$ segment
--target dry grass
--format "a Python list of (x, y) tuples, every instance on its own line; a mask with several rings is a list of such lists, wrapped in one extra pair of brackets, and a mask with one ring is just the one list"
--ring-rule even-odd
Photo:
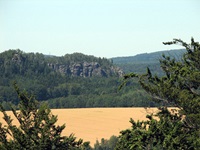
[[(58, 115), (58, 120), (57, 124), (59, 125), (66, 124), (66, 127), (63, 133), (63, 135), (68, 135), (72, 133), (74, 133), (77, 138), (81, 138), (85, 141), (90, 141), (92, 146), (96, 141), (97, 140), (101, 140), (101, 138), (109, 139), (112, 135), (119, 135), (120, 131), (131, 127), (131, 124), (129, 122), (130, 118), (133, 118), (135, 120), (144, 120), (146, 119), (146, 115), (150, 113), (156, 112), (158, 110), (155, 108), (148, 109), (140, 108), (84, 108), (82, 109), (52, 109), (52, 113), (55, 115)], [(3, 122), (2, 119), (3, 114), (1, 112), (0, 114), (0, 122)], [(16, 120), (13, 121), (14, 124), (18, 124)], [(8, 113), (9, 115), (13, 116), (10, 111)]]

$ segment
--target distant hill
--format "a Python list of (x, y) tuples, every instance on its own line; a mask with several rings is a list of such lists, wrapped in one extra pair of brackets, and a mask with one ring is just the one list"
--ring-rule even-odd
[(92, 56), (85, 55), (81, 53), (67, 54), (65, 56), (59, 57), (49, 55), (45, 55), (38, 53), (24, 53), (23, 51), (17, 50), (11, 50), (0, 53), (0, 70), (1, 68), (0, 75), (2, 76), (17, 75), (15, 74), (22, 75), (31, 74), (31, 75), (35, 74), (37, 75), (41, 73), (44, 74), (44, 73), (57, 72), (70, 76), (78, 76), (87, 77), (98, 76), (102, 77), (115, 76), (122, 76), (123, 72), (118, 67), (114, 66), (113, 65), (110, 61), (110, 60), (103, 58), (99, 58)]
[(134, 82), (135, 86), (124, 87), (120, 92), (117, 88), (120, 86), (123, 73), (121, 69), (112, 63), (112, 61), (105, 58), (99, 58), (94, 56), (90, 56), (79, 53), (67, 54), (61, 57), (44, 55), (40, 53), (26, 53), (20, 50), (8, 50), (0, 54), (0, 102), (6, 109), (10, 109), (7, 102), (11, 102), (12, 104), (17, 105), (19, 101), (15, 91), (13, 88), (13, 82), (17, 82), (21, 90), (25, 89), (28, 93), (33, 94), (37, 100), (47, 102), (51, 108), (74, 108), (97, 107), (116, 107), (149, 106), (154, 106), (154, 103), (147, 101), (147, 94), (139, 86), (136, 81)]
[(14, 104), (18, 104), (18, 98), (13, 88), (13, 82), (16, 81), (21, 90), (25, 89), (29, 93), (34, 94), (36, 99), (40, 101), (45, 101), (49, 104), (51, 108), (74, 108), (97, 107), (141, 107), (156, 106), (156, 104), (147, 99), (150, 99), (145, 91), (141, 88), (136, 80), (131, 81), (121, 90), (117, 90), (122, 81), (122, 76), (124, 72), (129, 73), (127, 72), (145, 73), (146, 67), (150, 67), (155, 73), (160, 74), (162, 73), (159, 66), (159, 59), (162, 55), (162, 53), (178, 58), (182, 55), (184, 50), (167, 51), (135, 55), (137, 56), (112, 58), (112, 60), (85, 55), (80, 53), (68, 54), (60, 57), (45, 55), (38, 53), (26, 53), (20, 50), (8, 50), (0, 54), (0, 103), (4, 105), (8, 110), (9, 108), (6, 102), (10, 102)]
[(139, 54), (134, 56), (122, 57), (118, 57), (112, 58), (113, 63), (115, 64), (124, 70), (125, 73), (134, 72), (139, 73), (143, 73), (145, 72), (147, 67), (149, 67), (154, 73), (159, 74), (161, 73), (161, 70), (159, 65), (159, 61), (162, 57), (163, 53), (165, 56), (169, 56), (176, 59), (181, 59), (183, 54), (187, 51), (183, 49), (178, 49), (180, 50), (168, 50), (156, 52)]

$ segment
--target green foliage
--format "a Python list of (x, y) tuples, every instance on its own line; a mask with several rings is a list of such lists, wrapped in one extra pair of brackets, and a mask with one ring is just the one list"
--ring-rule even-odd
[[(16, 92), (14, 92), (12, 85), (14, 80), (19, 84), (23, 90), (24, 88), (28, 93), (32, 93), (36, 98), (39, 102), (46, 101), (51, 108), (72, 108), (95, 107), (126, 107), (137, 106), (135, 107), (144, 106), (154, 106), (154, 104), (147, 101), (148, 97), (144, 92), (137, 82), (133, 81), (133, 82), (128, 83), (129, 88), (127, 87), (120, 91), (116, 88), (120, 85), (120, 78), (116, 76), (111, 75), (107, 77), (92, 77), (88, 78), (80, 77), (73, 77), (66, 74), (61, 73), (52, 69), (49, 65), (54, 64), (55, 67), (57, 63), (58, 64), (69, 65), (74, 63), (85, 62), (97, 62), (105, 70), (114, 67), (111, 61), (105, 58), (99, 58), (92, 56), (88, 56), (80, 53), (68, 54), (64, 56), (60, 57), (50, 56), (46, 56), (42, 54), (36, 53), (25, 53), (19, 50), (9, 50), (0, 54), (0, 74), (1, 78), (0, 83), (0, 102), (5, 106), (6, 110), (9, 108), (6, 104), (10, 102), (15, 105), (19, 103)], [(135, 86), (133, 89), (131, 86), (133, 83)], [(130, 91), (134, 90), (134, 92)]]
[(100, 142), (97, 140), (94, 146), (94, 150), (114, 150), (117, 142), (118, 140), (118, 138), (117, 137), (113, 135), (114, 136), (109, 137), (111, 138), (107, 140), (103, 138), (101, 140), (101, 142)]
[[(132, 81), (128, 82), (126, 87), (119, 91), (118, 87), (120, 84), (120, 80), (118, 77), (102, 78), (93, 77), (89, 78), (75, 77), (63, 77), (58, 75), (52, 76), (52, 80), (49, 75), (45, 76), (40, 76), (32, 78), (24, 78), (20, 76), (17, 76), (17, 83), (24, 89), (29, 93), (35, 94), (36, 99), (40, 101), (40, 102), (45, 101), (49, 104), (50, 108), (73, 108), (96, 107), (131, 107), (133, 106), (138, 107), (142, 107), (155, 106), (155, 103), (148, 101), (149, 97), (136, 81)], [(0, 102), (4, 103), (11, 102), (16, 105), (17, 105), (19, 101), (16, 94), (11, 86), (0, 86)]]
[(0, 149), (31, 149), (43, 149), (41, 150), (49, 149), (47, 150), (56, 149), (81, 149), (82, 145), (82, 141), (81, 139), (77, 141), (72, 133), (69, 137), (60, 135), (65, 127), (65, 125), (55, 125), (57, 121), (57, 116), (53, 115), (47, 105), (43, 104), (39, 105), (38, 101), (35, 100), (33, 96), (29, 96), (25, 91), (21, 92), (16, 84), (14, 86), (20, 100), (19, 105), (19, 109), (17, 112), (12, 105), (12, 112), (19, 123), (19, 126), (14, 125), (10, 116), (8, 116), (5, 110), (1, 104), (0, 109), (4, 116), (3, 118), (7, 124), (3, 126), (0, 122)]
[(152, 73), (154, 73), (160, 76), (163, 75), (163, 72), (161, 68), (159, 63), (159, 59), (161, 59), (163, 54), (166, 56), (170, 56), (171, 58), (175, 58), (176, 60), (180, 60), (185, 52), (187, 51), (183, 49), (179, 49), (181, 50), (174, 50), (162, 51), (150, 53), (139, 54), (134, 56), (124, 57), (120, 57), (112, 58), (114, 64), (115, 64), (121, 68), (122, 68), (125, 73), (129, 73), (133, 72), (138, 74), (142, 74), (146, 72), (146, 69), (147, 67), (151, 69)]
[[(88, 107), (86, 108), (95, 107), (129, 107), (133, 106), (137, 107), (144, 106), (144, 107), (151, 106), (155, 106), (155, 104), (154, 103), (147, 100), (149, 98), (145, 92), (139, 85), (136, 81), (134, 81), (127, 83), (127, 87), (126, 87), (119, 91), (117, 87), (120, 85), (119, 79), (117, 78), (89, 78), (85, 79), (81, 78), (73, 78), (75, 79), (71, 79), (68, 83), (66, 83), (69, 88), (69, 95), (66, 96), (49, 99), (48, 102), (51, 108), (83, 108)], [(73, 93), (70, 88), (74, 89)], [(78, 89), (76, 90), (75, 90), (76, 87)], [(134, 86), (131, 85), (136, 85)]]
[[(137, 122), (131, 119), (132, 128), (127, 130), (121, 131), (121, 135), (119, 137), (119, 142), (117, 143), (116, 150), (127, 149), (127, 150), (144, 149), (161, 149), (165, 150), (172, 149), (193, 149), (192, 145), (193, 141), (191, 141), (191, 137), (194, 138), (196, 137), (191, 135), (192, 132), (184, 128), (184, 124), (182, 121), (182, 116), (179, 115), (175, 110), (174, 114), (172, 114), (165, 108), (160, 108), (160, 113), (156, 114), (155, 116), (151, 115), (147, 116), (148, 120), (146, 121), (137, 121)], [(157, 119), (153, 118), (157, 116)]]
[[(182, 59), (178, 61), (167, 56), (163, 55), (163, 59), (160, 60), (160, 64), (166, 76), (159, 77), (156, 75), (153, 76), (151, 70), (147, 67), (147, 74), (140, 75), (133, 73), (124, 76), (125, 80), (133, 78), (138, 78), (139, 82), (143, 89), (151, 95), (154, 101), (160, 103), (163, 107), (160, 108), (160, 112), (155, 115), (147, 116), (148, 121), (140, 121), (136, 122), (131, 120), (132, 125), (132, 129), (122, 131), (117, 145), (117, 149), (199, 149), (200, 147), (200, 79), (200, 47), (199, 43), (191, 39), (191, 44), (188, 44), (178, 39), (174, 39), (174, 41), (165, 43), (163, 44), (180, 44), (186, 48), (187, 52), (184, 54)], [(178, 109), (176, 113), (171, 113), (168, 111), (166, 106), (174, 106)]]

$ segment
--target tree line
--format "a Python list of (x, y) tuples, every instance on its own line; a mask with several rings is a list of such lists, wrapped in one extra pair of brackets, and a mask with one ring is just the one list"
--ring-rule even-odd
[[(119, 91), (118, 88), (122, 79), (117, 76), (101, 77), (92, 77), (88, 78), (78, 77), (73, 77), (66, 74), (61, 73), (51, 69), (47, 64), (52, 63), (64, 64), (83, 61), (89, 62), (93, 61), (97, 61), (103, 68), (107, 68), (113, 66), (112, 62), (110, 60), (103, 58), (96, 58), (98, 57), (84, 55), (80, 53), (68, 54), (62, 57), (48, 56), (38, 53), (25, 53), (20, 50), (10, 50), (0, 54), (0, 73), (1, 77), (0, 84), (0, 101), (5, 108), (9, 109), (8, 103), (10, 102), (16, 105), (19, 103), (19, 99), (17, 97), (12, 85), (15, 80), (22, 89), (25, 89), (29, 93), (33, 93), (38, 101), (44, 101), (48, 102), (51, 108), (73, 108), (96, 107), (112, 107), (151, 106), (155, 106), (153, 102), (147, 101), (148, 97), (144, 90), (140, 86), (135, 80), (126, 84), (131, 87)], [(130, 85), (135, 84), (135, 88)], [(132, 92), (134, 88), (135, 92)]]

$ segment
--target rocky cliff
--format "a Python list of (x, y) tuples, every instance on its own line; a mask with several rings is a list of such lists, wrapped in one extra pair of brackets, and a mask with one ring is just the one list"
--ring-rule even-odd
[(55, 63), (57, 64), (49, 63), (48, 62), (48, 66), (52, 69), (63, 74), (66, 74), (72, 76), (90, 77), (94, 76), (103, 77), (113, 76), (114, 75), (122, 77), (124, 73), (123, 72), (120, 68), (115, 66), (106, 67), (101, 67), (99, 63), (97, 62), (88, 62), (84, 61), (82, 62), (77, 62), (71, 63), (68, 65), (61, 64)]

